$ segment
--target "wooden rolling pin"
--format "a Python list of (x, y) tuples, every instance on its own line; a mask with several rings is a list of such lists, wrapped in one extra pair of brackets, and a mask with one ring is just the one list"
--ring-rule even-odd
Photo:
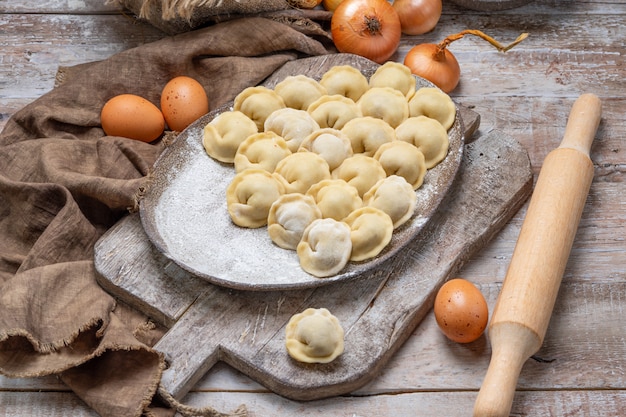
[(474, 406), (474, 417), (485, 417), (489, 416), (508, 417), (510, 412), (520, 372), (525, 361), (538, 351), (542, 344), (592, 180), (594, 171), (589, 152), (601, 118), (601, 102), (594, 94), (584, 94), (579, 97), (572, 107), (561, 145), (547, 155), (538, 177), (520, 233), (490, 322), (488, 334), (492, 349), (491, 361)]

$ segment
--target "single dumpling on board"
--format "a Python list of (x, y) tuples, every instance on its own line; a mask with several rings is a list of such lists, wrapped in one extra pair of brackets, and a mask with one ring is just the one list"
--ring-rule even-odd
[(396, 136), (398, 140), (410, 143), (417, 147), (424, 155), (426, 168), (431, 169), (442, 161), (447, 155), (449, 147), (449, 140), (447, 132), (441, 124), (437, 120), (424, 116), (418, 116), (409, 118), (396, 128)]
[(456, 117), (456, 106), (450, 97), (446, 93), (439, 89), (434, 87), (422, 87), (416, 91), (415, 95), (409, 100), (409, 111), (410, 117), (416, 117), (422, 115), (438, 120), (447, 132), (452, 126)]
[(381, 146), (374, 156), (381, 164), (386, 172), (387, 176), (394, 175), (398, 175), (404, 177), (411, 186), (415, 189), (419, 188), (422, 184), (427, 170), (423, 153), (413, 145), (407, 142), (397, 140)]
[(352, 156), (353, 152), (350, 140), (346, 135), (339, 130), (331, 128), (322, 128), (309, 135), (301, 144), (299, 151), (307, 151), (315, 153), (319, 155), (326, 160), (331, 171), (337, 167), (347, 158)]
[(228, 212), (233, 222), (239, 226), (249, 228), (256, 228), (266, 226), (269, 212), (272, 205), (279, 197), (285, 193), (285, 184), (283, 179), (278, 176), (261, 169), (248, 169), (236, 174), (226, 190), (226, 199)]
[(303, 194), (314, 184), (331, 177), (329, 166), (326, 160), (316, 153), (306, 151), (293, 153), (282, 160), (278, 163), (274, 172), (285, 180), (286, 186), (286, 193), (299, 193)]
[(250, 136), (240, 144), (234, 158), (234, 166), (236, 172), (240, 172), (246, 169), (255, 168), (263, 169), (269, 172), (274, 172), (277, 163), (292, 153), (289, 148), (285, 140), (280, 136), (273, 132), (260, 132)]
[(268, 216), (268, 233), (272, 241), (281, 248), (291, 250), (295, 250), (307, 226), (315, 220), (322, 218), (322, 213), (312, 197), (298, 193), (292, 193), (280, 196), (271, 206)]
[(290, 356), (297, 361), (307, 363), (328, 363), (334, 360), (344, 352), (344, 331), (338, 319), (325, 308), (308, 308), (302, 312), (292, 316), (286, 326), (285, 332), (286, 342), (286, 348)]
[(240, 144), (250, 136), (257, 133), (258, 129), (255, 122), (241, 112), (237, 111), (226, 111), (216, 117), (203, 128), (203, 136), (202, 143), (205, 150), (209, 156), (221, 162), (228, 163), (233, 163), (235, 155)]
[(387, 122), (391, 127), (395, 128), (401, 123), (409, 117), (409, 107), (407, 99), (400, 91), (390, 87), (374, 87), (365, 92), (358, 101), (357, 105), (360, 111), (363, 116), (369, 116), (381, 119)]
[(320, 81), (321, 85), (326, 88), (328, 95), (341, 95), (351, 99), (356, 102), (369, 88), (369, 83), (366, 77), (357, 69), (349, 65), (337, 65), (329, 69), (322, 77)]
[(327, 95), (321, 97), (310, 105), (307, 110), (318, 124), (322, 128), (328, 128), (341, 129), (349, 121), (362, 115), (360, 110), (355, 101), (340, 95)]
[(363, 197), (363, 202), (364, 206), (374, 207), (383, 211), (389, 215), (393, 223), (394, 229), (396, 229), (405, 223), (412, 217), (415, 212), (417, 201), (417, 195), (412, 186), (403, 177), (395, 175), (391, 175), (377, 182)]
[(317, 81), (310, 77), (300, 74), (298, 75), (288, 76), (274, 87), (275, 92), (282, 97), (287, 107), (300, 110), (306, 110), (310, 104), (322, 96), (327, 95), (327, 90)]
[(362, 154), (368, 156), (373, 156), (377, 149), (384, 143), (390, 142), (395, 139), (395, 130), (388, 123), (381, 119), (369, 116), (364, 116), (353, 119), (347, 122), (341, 130), (351, 141), (353, 152), (356, 154)]
[(263, 86), (256, 86), (246, 88), (235, 97), (233, 105), (233, 110), (242, 112), (255, 122), (259, 131), (263, 131), (265, 120), (273, 111), (286, 107), (283, 98), (273, 90)]
[(323, 218), (332, 218), (339, 221), (342, 220), (355, 210), (362, 207), (362, 200), (357, 189), (342, 179), (327, 179), (319, 182), (310, 187), (306, 194), (314, 199), (315, 203), (320, 210)]
[(356, 154), (351, 157), (345, 159), (339, 167), (332, 171), (332, 177), (336, 179), (341, 179), (356, 188), (361, 197), (376, 183), (387, 176), (386, 172), (381, 163), (376, 159), (371, 156), (367, 156), (363, 154)]
[(320, 129), (318, 124), (309, 113), (304, 110), (299, 110), (289, 107), (274, 111), (265, 121), (263, 129), (267, 132), (274, 132), (283, 138), (292, 152), (296, 152), (306, 137)]
[(416, 88), (416, 80), (409, 67), (401, 63), (393, 61), (388, 61), (377, 68), (375, 72), (370, 78), (369, 82), (370, 88), (377, 87), (391, 87), (403, 93), (408, 100), (415, 94)]
[(376, 256), (390, 243), (394, 228), (392, 220), (388, 214), (381, 210), (370, 206), (366, 206), (352, 212), (344, 221), (350, 226), (351, 232), (352, 252), (350, 258), (351, 261), (363, 261)]
[(301, 240), (296, 249), (301, 268), (306, 272), (317, 277), (323, 278), (338, 274), (348, 263), (352, 251), (351, 230), (346, 223), (329, 218), (314, 220), (305, 230)]

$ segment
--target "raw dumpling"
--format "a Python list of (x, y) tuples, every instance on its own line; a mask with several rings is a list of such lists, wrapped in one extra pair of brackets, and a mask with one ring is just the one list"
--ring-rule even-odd
[(289, 149), (287, 143), (282, 137), (273, 132), (262, 132), (249, 136), (239, 147), (234, 158), (234, 166), (236, 172), (240, 172), (246, 169), (253, 168), (258, 168), (263, 169), (269, 172), (273, 172), (278, 162), (292, 153)]
[(331, 173), (333, 178), (341, 179), (356, 188), (361, 197), (375, 184), (381, 179), (384, 179), (387, 175), (385, 170), (380, 162), (372, 157), (361, 154), (356, 154), (351, 157), (344, 160), (342, 164)]
[(234, 98), (233, 110), (242, 112), (255, 122), (259, 131), (263, 130), (265, 120), (273, 111), (286, 107), (282, 97), (273, 90), (263, 86), (247, 87)]
[(382, 211), (374, 207), (366, 207), (355, 210), (343, 221), (350, 226), (351, 232), (352, 251), (350, 261), (363, 261), (375, 257), (389, 244), (394, 230), (392, 221), (389, 215)]
[(300, 150), (312, 152), (318, 154), (327, 161), (331, 171), (337, 167), (347, 158), (353, 155), (351, 143), (349, 138), (339, 130), (330, 128), (324, 128), (316, 131), (307, 137), (301, 144)]
[(358, 101), (357, 104), (363, 116), (369, 116), (381, 119), (387, 122), (391, 127), (395, 128), (401, 123), (409, 117), (409, 106), (406, 97), (398, 90), (388, 87), (374, 87), (365, 92)]
[(249, 169), (236, 174), (226, 190), (226, 199), (228, 212), (233, 222), (239, 226), (249, 228), (258, 228), (266, 225), (269, 212), (271, 206), (285, 191), (285, 185), (283, 180), (279, 177), (261, 169)]
[(344, 349), (344, 331), (338, 319), (325, 308), (316, 309), (314, 308), (309, 308), (300, 313), (293, 315), (287, 324), (286, 329), (286, 348), (290, 356), (297, 361), (307, 363), (329, 363), (343, 353)]
[(389, 215), (393, 223), (394, 229), (399, 227), (411, 218), (415, 211), (417, 200), (417, 196), (411, 185), (402, 176), (392, 175), (377, 182), (363, 197), (363, 202), (365, 206), (374, 207), (383, 211)]
[(226, 111), (216, 117), (203, 128), (203, 146), (208, 155), (219, 161), (227, 163), (233, 163), (236, 152), (240, 144), (248, 137), (258, 132), (256, 123), (240, 111)]
[(351, 99), (356, 102), (360, 98), (363, 93), (369, 89), (369, 84), (367, 78), (357, 69), (349, 65), (339, 65), (331, 68), (323, 75), (320, 81), (321, 85), (326, 88), (328, 96), (336, 94), (344, 96)]
[(387, 176), (394, 175), (398, 175), (404, 177), (414, 190), (418, 188), (422, 185), (426, 170), (424, 154), (413, 145), (407, 142), (397, 140), (381, 146), (373, 157), (381, 163), (386, 172)]
[(352, 245), (350, 236), (351, 230), (347, 224), (330, 218), (314, 220), (305, 230), (302, 239), (297, 247), (297, 252), (300, 262), (301, 268), (306, 272), (320, 278), (328, 277), (336, 274), (344, 268), (350, 257), (352, 250)]
[(359, 108), (353, 100), (340, 95), (326, 95), (311, 103), (307, 110), (318, 124), (322, 128), (329, 128), (340, 129), (350, 120), (362, 116)]
[(302, 110), (306, 110), (311, 103), (327, 93), (326, 89), (317, 81), (307, 76), (301, 74), (286, 77), (283, 81), (279, 82), (274, 88), (275, 92), (282, 97), (286, 106), (295, 109)]
[(355, 154), (359, 153), (368, 156), (373, 156), (379, 146), (385, 143), (390, 142), (395, 139), (395, 130), (384, 120), (368, 116), (353, 119), (347, 122), (341, 130), (351, 141), (352, 149)]
[(315, 220), (322, 218), (322, 213), (315, 203), (313, 197), (297, 193), (283, 194), (271, 205), (268, 217), (268, 232), (271, 239), (275, 244), (284, 249), (295, 250), (307, 226)]
[(306, 194), (312, 197), (321, 211), (323, 218), (331, 218), (341, 221), (352, 212), (362, 206), (362, 200), (356, 188), (341, 179), (327, 179), (319, 182), (310, 187)]
[(447, 94), (435, 87), (424, 87), (417, 90), (414, 96), (409, 100), (409, 113), (411, 117), (423, 115), (439, 121), (447, 132), (453, 124), (456, 116), (456, 107), (453, 101)]
[(306, 110), (299, 110), (288, 107), (274, 111), (265, 121), (264, 128), (266, 132), (270, 131), (276, 133), (286, 141), (289, 148), (292, 152), (296, 152), (300, 146), (302, 142), (306, 137), (320, 128), (318, 124)]
[(331, 178), (330, 170), (326, 160), (316, 153), (304, 151), (293, 153), (282, 160), (276, 165), (275, 173), (281, 176), (286, 182), (286, 193), (299, 193), (304, 194), (314, 184), (322, 180)]
[(398, 140), (404, 141), (412, 144), (424, 154), (426, 168), (431, 169), (444, 159), (448, 153), (449, 145), (449, 140), (447, 132), (441, 124), (437, 120), (424, 116), (419, 116), (409, 118), (396, 128), (396, 136)]
[(416, 80), (409, 67), (400, 63), (392, 61), (388, 61), (378, 68), (370, 78), (369, 82), (370, 88), (377, 87), (390, 87), (400, 91), (408, 100), (415, 94), (416, 84)]

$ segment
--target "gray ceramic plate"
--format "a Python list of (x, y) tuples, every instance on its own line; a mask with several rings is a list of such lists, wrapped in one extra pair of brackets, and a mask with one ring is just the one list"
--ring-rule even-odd
[[(449, 133), (450, 143), (449, 153), (445, 160), (427, 173), (423, 186), (418, 189), (418, 206), (414, 217), (395, 231), (391, 242), (379, 256), (368, 261), (348, 264), (338, 275), (319, 279), (300, 269), (297, 253), (274, 246), (268, 235), (267, 228), (247, 229), (233, 225), (227, 212), (225, 191), (234, 175), (233, 166), (216, 162), (207, 155), (201, 143), (203, 127), (218, 114), (231, 108), (231, 104), (214, 110), (202, 117), (183, 131), (158, 159), (154, 168), (154, 179), (140, 205), (141, 220), (148, 237), (158, 250), (185, 270), (218, 285), (242, 290), (268, 290), (309, 288), (344, 280), (366, 277), (366, 273), (407, 245), (422, 229), (436, 210), (452, 183), (461, 161), (464, 141), (462, 123), (457, 110), (457, 118)], [(359, 68), (368, 78), (379, 65), (354, 55), (334, 54), (326, 56), (302, 59), (288, 63), (267, 80), (265, 86), (272, 87), (288, 75), (303, 74), (317, 79), (334, 65), (349, 64)], [(433, 85), (420, 78), (417, 87)]]

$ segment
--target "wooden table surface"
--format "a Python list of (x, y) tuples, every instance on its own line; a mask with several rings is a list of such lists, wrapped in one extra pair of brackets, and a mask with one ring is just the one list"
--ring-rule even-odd
[[(534, 359), (529, 360), (522, 369), (511, 415), (550, 416), (626, 416), (626, 180), (625, 118), (626, 110), (626, 2), (604, 0), (572, 1), (562, 0), (538, 1), (516, 9), (490, 13), (466, 10), (445, 0), (442, 18), (434, 32), (418, 37), (404, 37), (395, 59), (400, 61), (414, 43), (428, 41), (435, 42), (464, 29), (482, 29), (506, 44), (526, 30), (531, 36), (504, 55), (476, 37), (467, 37), (451, 46), (462, 67), (462, 84), (451, 94), (456, 102), (478, 111), (482, 120), (478, 135), (497, 129), (517, 139), (528, 151), (536, 176), (547, 153), (560, 143), (572, 103), (581, 93), (596, 93), (603, 101), (603, 118), (592, 149), (595, 176), (543, 346)], [(443, 338), (430, 312), (377, 378), (351, 395), (311, 402), (298, 402), (284, 399), (222, 363), (211, 370), (183, 400), (188, 404), (228, 411), (243, 403), (254, 416), (469, 416), (491, 355), (488, 336), (468, 345), (455, 344)], [(166, 35), (147, 24), (141, 23), (102, 0), (34, 0), (19, 2), (0, 1), (0, 129), (15, 111), (53, 88), (56, 68), (101, 59), (123, 50), (161, 38)], [(9, 379), (0, 376), (0, 416), (97, 416), (54, 376), (31, 379)], [(523, 207), (496, 237), (464, 267), (459, 275), (477, 283), (493, 308), (526, 211)]]

